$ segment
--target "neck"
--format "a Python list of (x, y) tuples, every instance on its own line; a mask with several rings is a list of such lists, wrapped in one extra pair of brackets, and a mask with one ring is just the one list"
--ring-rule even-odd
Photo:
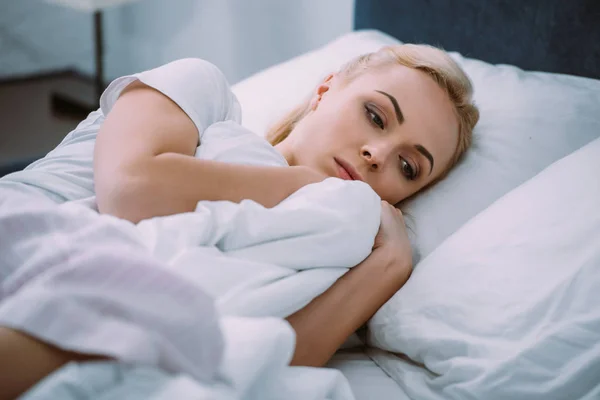
[(294, 166), (296, 165), (296, 161), (291, 147), (291, 140), (290, 142), (288, 137), (287, 139), (274, 146), (277, 151), (279, 151), (286, 160), (289, 166)]

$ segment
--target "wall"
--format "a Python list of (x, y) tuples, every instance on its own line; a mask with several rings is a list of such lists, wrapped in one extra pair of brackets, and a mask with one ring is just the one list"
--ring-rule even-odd
[[(233, 83), (263, 68), (319, 46), (352, 29), (354, 0), (142, 0), (137, 3), (105, 10), (106, 74), (109, 79), (125, 74), (146, 69), (181, 57), (202, 57), (218, 65)], [(90, 14), (47, 3), (42, 0), (24, 0), (14, 1), (0, 0), (0, 77), (25, 74), (74, 66), (81, 71), (89, 74), (93, 72), (92, 18)]]

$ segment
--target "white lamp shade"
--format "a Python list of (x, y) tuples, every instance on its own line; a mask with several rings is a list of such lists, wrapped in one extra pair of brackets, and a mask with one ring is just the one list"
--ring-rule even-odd
[(112, 6), (122, 5), (127, 3), (131, 3), (139, 0), (44, 0), (50, 3), (58, 4), (77, 9), (83, 11), (94, 11)]

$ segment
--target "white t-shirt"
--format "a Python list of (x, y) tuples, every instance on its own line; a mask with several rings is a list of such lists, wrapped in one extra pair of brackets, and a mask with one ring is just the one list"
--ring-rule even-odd
[(79, 200), (94, 196), (93, 158), (95, 142), (99, 129), (125, 87), (138, 80), (168, 96), (189, 116), (198, 129), (200, 145), (196, 152), (196, 157), (236, 163), (268, 165), (287, 165), (286, 161), (267, 141), (241, 126), (241, 108), (225, 77), (217, 67), (205, 60), (189, 58), (178, 60), (151, 70), (119, 78), (113, 81), (101, 96), (99, 109), (92, 113), (64, 138), (60, 144), (43, 158), (34, 162), (24, 170), (0, 178), (0, 190), (4, 187), (31, 193), (37, 192), (57, 202)]

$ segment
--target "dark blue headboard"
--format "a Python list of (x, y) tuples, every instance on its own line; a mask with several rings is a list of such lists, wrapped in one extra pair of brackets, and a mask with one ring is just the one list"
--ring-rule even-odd
[(465, 56), (479, 59), (492, 63), (503, 63), (512, 64), (524, 69), (570, 74), (600, 79), (600, 0), (355, 0), (355, 29), (378, 29), (395, 37), (404, 42), (425, 43), (438, 46), (450, 51), (459, 51)]

